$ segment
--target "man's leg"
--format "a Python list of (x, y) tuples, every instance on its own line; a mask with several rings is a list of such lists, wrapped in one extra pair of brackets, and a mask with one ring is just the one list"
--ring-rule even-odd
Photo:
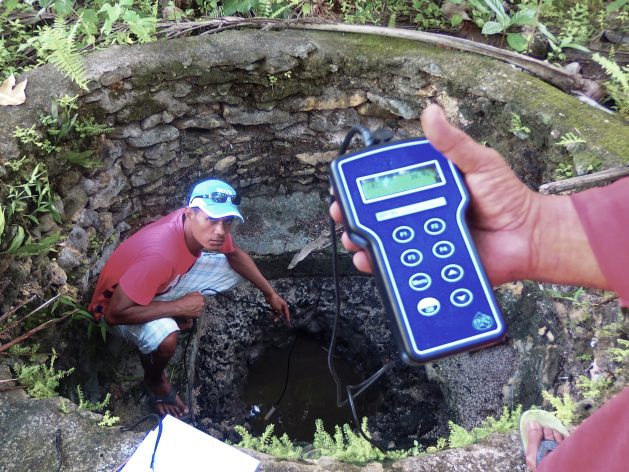
[(145, 373), (144, 380), (150, 395), (151, 405), (160, 415), (169, 414), (176, 417), (180, 417), (190, 412), (168, 380), (165, 371), (166, 367), (176, 351), (179, 327), (172, 318), (162, 318), (148, 323), (135, 325), (118, 325), (114, 327), (115, 331), (129, 341), (137, 346), (140, 352), (140, 360)]
[[(145, 372), (144, 380), (147, 387), (157, 398), (164, 398), (173, 394), (173, 386), (168, 382), (165, 370), (176, 349), (178, 336), (177, 332), (173, 332), (165, 338), (154, 352), (147, 354), (140, 353), (140, 360)], [(160, 415), (170, 414), (175, 417), (183, 416), (189, 412), (187, 407), (177, 394), (175, 404), (164, 402), (156, 402), (153, 406)]]

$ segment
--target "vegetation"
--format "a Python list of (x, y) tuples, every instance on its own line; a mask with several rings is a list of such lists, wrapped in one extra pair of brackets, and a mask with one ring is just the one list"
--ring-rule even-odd
[[(421, 454), (435, 452), (449, 447), (453, 448), (464, 447), (482, 440), (494, 433), (502, 433), (517, 429), (523, 407), (519, 406), (511, 412), (505, 406), (499, 419), (488, 417), (477, 427), (468, 432), (463, 428), (450, 421), (450, 434), (448, 438), (439, 438), (436, 445), (428, 447), (425, 451), (419, 443), (415, 442), (414, 448), (403, 450), (382, 451), (353, 430), (347, 423), (342, 426), (336, 425), (334, 435), (329, 434), (325, 429), (322, 420), (317, 419), (315, 423), (316, 428), (312, 444), (313, 449), (304, 454), (302, 447), (295, 447), (286, 434), (279, 439), (273, 435), (274, 425), (268, 425), (264, 433), (259, 437), (253, 437), (243, 426), (236, 426), (235, 429), (242, 439), (236, 446), (255, 450), (269, 454), (282, 459), (298, 459), (306, 456), (309, 458), (332, 457), (344, 462), (356, 464), (364, 464), (374, 461), (390, 461)], [(368, 430), (367, 418), (362, 419), (362, 429), (370, 439), (371, 435)]]
[(57, 357), (54, 348), (50, 361), (50, 365), (40, 364), (27, 365), (21, 364), (16, 364), (14, 368), (18, 376), (19, 381), (25, 388), (28, 394), (33, 397), (39, 399), (47, 398), (57, 395), (57, 391), (60, 379), (74, 372), (74, 368), (64, 371), (55, 371), (54, 364)]
[[(327, 21), (388, 26), (400, 26), (459, 34), (462, 27), (475, 28), (487, 38), (498, 38), (499, 45), (527, 54), (543, 55), (548, 61), (565, 61), (569, 49), (589, 53), (588, 45), (604, 29), (625, 31), (629, 20), (629, 5), (627, 0), (516, 0), (507, 3), (500, 0), (311, 0), (176, 0), (167, 4), (159, 0), (45, 0), (22, 2), (15, 0), (5, 0), (0, 6), (0, 24), (4, 25), (0, 31), (0, 80), (47, 62), (54, 64), (84, 89), (88, 86), (82, 54), (116, 44), (130, 44), (150, 42), (160, 38), (202, 32), (210, 27), (180, 28), (175, 32), (169, 28), (173, 23), (201, 21), (227, 16), (296, 20), (316, 17)], [(609, 58), (595, 53), (593, 59), (607, 71), (610, 77), (606, 84), (611, 106), (627, 118), (627, 68), (614, 63), (613, 51)]]

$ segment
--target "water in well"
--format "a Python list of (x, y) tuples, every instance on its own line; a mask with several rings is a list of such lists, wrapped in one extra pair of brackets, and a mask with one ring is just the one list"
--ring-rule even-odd
[[(327, 365), (327, 346), (322, 341), (301, 333), (295, 333), (282, 347), (270, 347), (250, 366), (243, 399), (248, 406), (252, 433), (258, 435), (263, 433), (268, 424), (272, 423), (276, 426), (274, 432), (279, 436), (286, 432), (292, 440), (311, 442), (315, 431), (315, 419), (321, 418), (327, 431), (333, 433), (335, 425), (352, 424), (351, 412), (347, 406), (337, 407), (337, 397), (335, 384)], [(340, 357), (335, 357), (334, 364), (337, 373), (344, 384), (357, 384), (362, 380), (351, 363)], [(359, 415), (365, 415), (375, 406), (367, 401), (358, 400)], [(265, 421), (265, 415), (277, 404), (273, 414)], [(344, 399), (346, 393), (343, 389), (342, 394)]]

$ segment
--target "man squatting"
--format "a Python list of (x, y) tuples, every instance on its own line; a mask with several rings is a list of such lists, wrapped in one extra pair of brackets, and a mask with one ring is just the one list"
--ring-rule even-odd
[(234, 243), (231, 236), (231, 229), (234, 219), (244, 221), (238, 208), (240, 198), (232, 187), (219, 180), (211, 179), (195, 184), (187, 205), (144, 227), (121, 244), (108, 259), (99, 277), (89, 309), (98, 322), (102, 316), (114, 332), (139, 348), (141, 364), (144, 370), (144, 382), (152, 408), (160, 415), (168, 414), (181, 418), (189, 414), (189, 409), (166, 378), (165, 369), (176, 350), (178, 331), (191, 328), (194, 320), (203, 314), (205, 303), (204, 294), (210, 295), (231, 289), (240, 282), (241, 276), (255, 285), (262, 293), (274, 312), (276, 319), (283, 315), (286, 322), (291, 321), (287, 302), (277, 294), (262, 274), (251, 257)]

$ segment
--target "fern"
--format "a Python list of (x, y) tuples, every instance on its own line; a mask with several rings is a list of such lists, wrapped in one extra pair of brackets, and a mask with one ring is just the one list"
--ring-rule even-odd
[(75, 82), (82, 88), (87, 90), (87, 80), (84, 61), (79, 53), (75, 39), (80, 22), (76, 23), (68, 29), (66, 25), (65, 20), (61, 17), (57, 17), (52, 27), (45, 27), (39, 37), (40, 48), (39, 53), (42, 58), (46, 58), (48, 62), (53, 64), (68, 77)]
[(572, 425), (575, 419), (577, 406), (568, 393), (564, 393), (563, 398), (556, 397), (548, 392), (542, 390), (542, 395), (545, 400), (548, 401), (555, 410), (555, 416), (566, 426)]
[(620, 66), (613, 59), (604, 57), (595, 52), (591, 58), (602, 67), (610, 77), (610, 80), (605, 83), (609, 96), (615, 101), (615, 107), (620, 115), (627, 119), (629, 118), (629, 65)]

